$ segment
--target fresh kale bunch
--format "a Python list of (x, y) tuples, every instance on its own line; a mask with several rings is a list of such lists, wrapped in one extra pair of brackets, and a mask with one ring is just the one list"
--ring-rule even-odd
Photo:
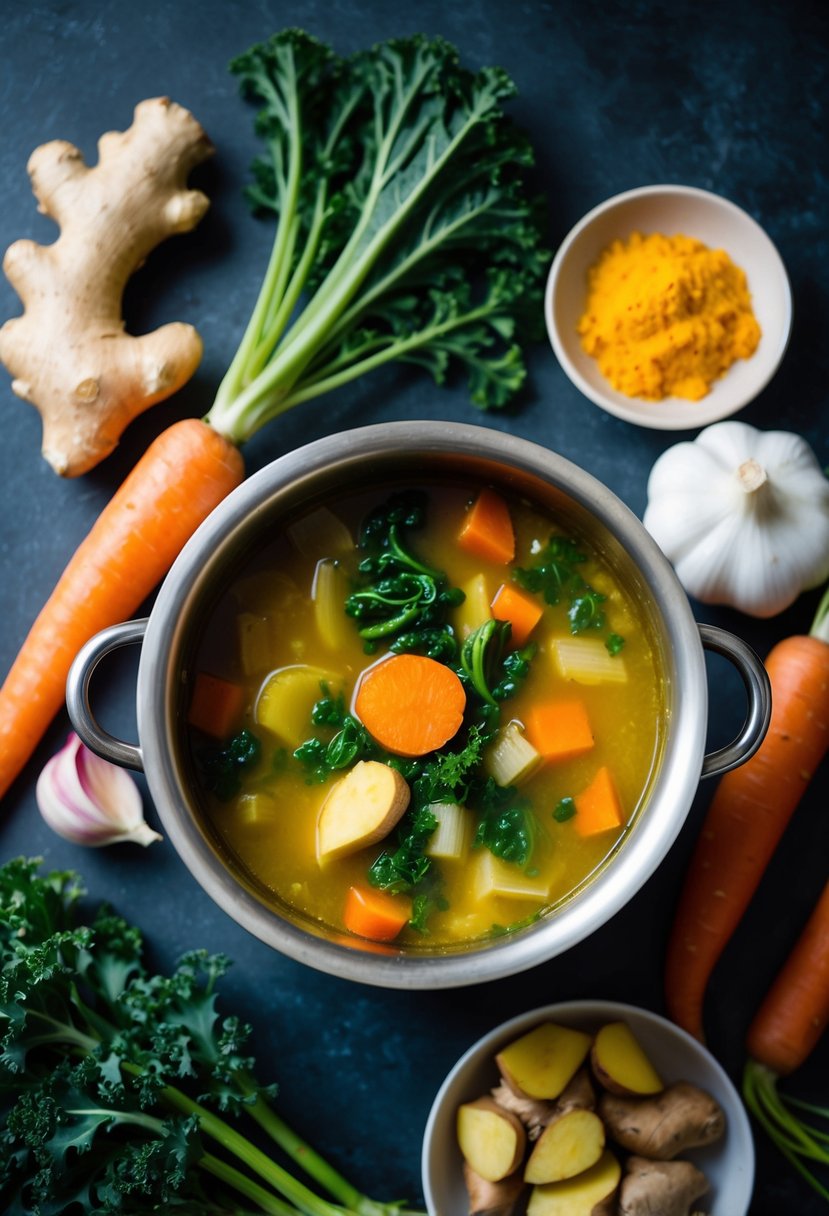
[(245, 96), (258, 107), (256, 128), (267, 149), (255, 163), (249, 199), (258, 210), (277, 215), (273, 250), (249, 324), (208, 417), (211, 424), (236, 442), (243, 442), (263, 424), (293, 406), (337, 388), (393, 360), (421, 365), (441, 384), (454, 367), (466, 371), (472, 403), (482, 408), (503, 407), (526, 379), (522, 345), (541, 336), (543, 283), (549, 256), (542, 243), (540, 203), (529, 194), (525, 178), (533, 163), (532, 148), (502, 111), (516, 87), (501, 68), (487, 68), (475, 73), (460, 66), (457, 50), (443, 39), (417, 36), (383, 42), (345, 59), (305, 32), (290, 28), (249, 49), (231, 63)]
[[(289, 1129), (270, 1105), (276, 1088), (256, 1081), (248, 1048), (249, 1028), (217, 1010), (217, 984), (228, 962), (197, 950), (185, 956), (171, 975), (150, 974), (143, 962), (141, 931), (104, 908), (87, 921), (80, 916), (83, 891), (77, 876), (63, 871), (40, 875), (37, 861), (17, 859), (0, 866), (0, 1210), (10, 1216), (101, 1216), (165, 1212), (175, 1216), (248, 1216), (262, 1212), (282, 1216), (404, 1216), (401, 1204), (379, 1204), (363, 1196)], [(247, 1138), (240, 1126), (244, 1120), (267, 1136), (334, 1200), (322, 1197)]]

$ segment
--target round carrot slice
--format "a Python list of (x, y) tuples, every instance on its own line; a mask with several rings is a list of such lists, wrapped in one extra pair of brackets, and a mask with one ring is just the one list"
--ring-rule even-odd
[(413, 654), (392, 655), (371, 667), (362, 676), (357, 689), (354, 705), (355, 713), (373, 738), (389, 752), (408, 757), (421, 756), (441, 747), (456, 734), (461, 725), (466, 701), (465, 691), (459, 677), (447, 666), (427, 657)]

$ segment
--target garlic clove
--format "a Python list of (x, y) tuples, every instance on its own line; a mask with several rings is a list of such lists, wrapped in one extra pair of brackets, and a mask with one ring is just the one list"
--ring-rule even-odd
[(65, 746), (44, 765), (36, 786), (36, 801), (42, 817), (57, 834), (73, 843), (95, 848), (128, 840), (145, 846), (163, 838), (145, 822), (141, 795), (136, 783), (125, 770), (99, 757), (84, 745), (76, 734), (71, 733)]

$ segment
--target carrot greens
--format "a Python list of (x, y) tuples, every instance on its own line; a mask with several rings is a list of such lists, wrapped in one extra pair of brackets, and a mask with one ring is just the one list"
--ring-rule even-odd
[(276, 415), (394, 360), (421, 365), (441, 384), (453, 366), (466, 368), (472, 402), (482, 408), (504, 406), (526, 377), (520, 342), (538, 334), (546, 254), (542, 247), (537, 203), (529, 198), (523, 177), (534, 160), (527, 140), (503, 115), (502, 106), (516, 91), (509, 77), (497, 67), (472, 73), (460, 67), (456, 50), (442, 39), (419, 36), (387, 41), (349, 58), (338, 58), (328, 47), (300, 30), (285, 30), (251, 49), (231, 63), (246, 97), (259, 106), (256, 125), (267, 151), (256, 160), (249, 200), (257, 210), (278, 216), (272, 254), (248, 327), (206, 420), (234, 443), (241, 443)]
[[(286, 1216), (404, 1216), (400, 1203), (380, 1204), (362, 1195), (283, 1122), (271, 1105), (276, 1088), (256, 1081), (247, 1042), (248, 1030), (237, 1018), (219, 1015), (217, 986), (228, 961), (196, 950), (184, 957), (171, 975), (150, 974), (143, 961), (141, 931), (104, 908), (85, 923), (80, 916), (81, 885), (71, 872), (38, 873), (38, 862), (17, 859), (0, 867), (0, 1160), (0, 1209), (16, 1216), (52, 1216), (76, 1210), (107, 1214), (168, 1211), (203, 1216), (263, 1212)], [(245, 1121), (268, 1138), (331, 1199), (322, 1196), (256, 1145), (242, 1128)]]

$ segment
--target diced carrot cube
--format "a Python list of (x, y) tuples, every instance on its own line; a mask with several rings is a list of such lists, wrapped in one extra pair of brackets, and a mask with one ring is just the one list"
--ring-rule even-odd
[(466, 516), (458, 537), (458, 544), (466, 551), (482, 559), (506, 565), (513, 560), (515, 551), (514, 531), (509, 509), (505, 501), (494, 490), (483, 488)]
[(382, 942), (390, 941), (396, 938), (411, 917), (411, 902), (405, 898), (363, 886), (351, 886), (347, 894), (343, 913), (345, 927), (351, 932), (367, 939)]
[(573, 820), (576, 831), (583, 836), (593, 835), (613, 829), (618, 829), (624, 824), (625, 818), (620, 798), (609, 769), (605, 765), (599, 769), (590, 785), (575, 797), (576, 815)]
[(505, 583), (501, 585), (493, 598), (491, 606), (493, 616), (499, 620), (509, 621), (512, 627), (511, 638), (515, 646), (521, 646), (526, 642), (542, 615), (543, 607), (532, 597), (523, 593), (510, 584)]
[(242, 686), (204, 672), (197, 672), (195, 679), (188, 714), (188, 721), (190, 725), (221, 741), (232, 735), (241, 715), (244, 704), (244, 690)]
[(545, 761), (562, 761), (584, 754), (594, 747), (594, 738), (585, 706), (580, 700), (550, 702), (535, 706), (528, 712), (525, 723), (526, 736)]

